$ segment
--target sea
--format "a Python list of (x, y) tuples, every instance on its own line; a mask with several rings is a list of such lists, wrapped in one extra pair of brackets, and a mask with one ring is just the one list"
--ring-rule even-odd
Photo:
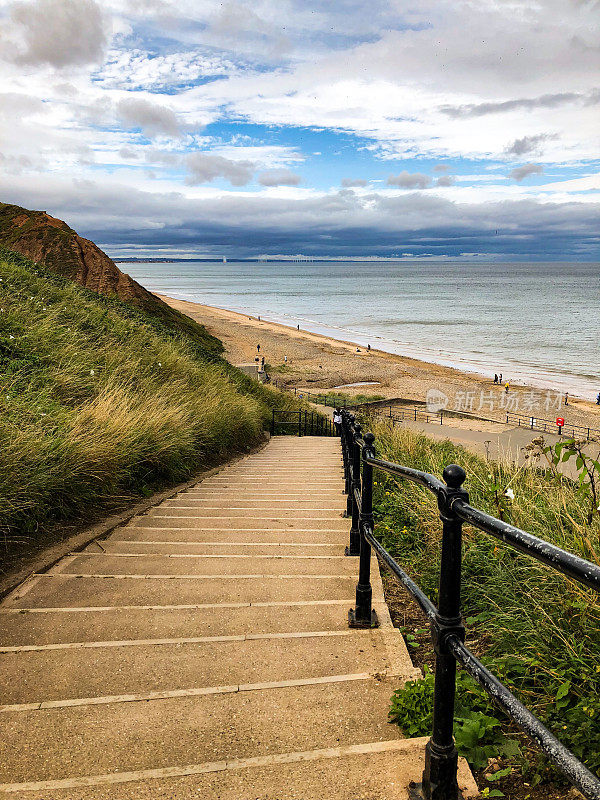
[(502, 372), (503, 380), (595, 399), (600, 389), (600, 263), (506, 263), (415, 261), (388, 262), (376, 261), (268, 261), (262, 262), (193, 261), (169, 263), (142, 262), (122, 264), (121, 268), (151, 291), (246, 314), (350, 342), (490, 376)]

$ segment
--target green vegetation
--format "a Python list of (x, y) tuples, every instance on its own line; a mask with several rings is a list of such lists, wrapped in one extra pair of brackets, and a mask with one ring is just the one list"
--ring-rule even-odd
[(377, 395), (357, 394), (351, 395), (347, 393), (335, 392), (321, 392), (317, 391), (311, 391), (310, 401), (314, 403), (325, 405), (332, 407), (337, 406), (350, 406), (386, 399), (381, 395)]
[(117, 501), (150, 493), (157, 487), (185, 480), (201, 469), (258, 444), (270, 422), (271, 409), (299, 408), (294, 397), (260, 385), (232, 367), (220, 355), (222, 344), (191, 320), (193, 336), (123, 302), (95, 294), (4, 250), (0, 255), (0, 535), (6, 555), (20, 543), (32, 542), (56, 521), (73, 520)]
[[(467, 640), (490, 668), (591, 770), (600, 771), (600, 610), (596, 594), (475, 530), (465, 525), (463, 584), (463, 609), (467, 624)], [(557, 545), (596, 563), (600, 562), (600, 517), (596, 514), (590, 522), (588, 503), (582, 502), (579, 485), (551, 470), (533, 466), (525, 468), (488, 462), (447, 441), (442, 442), (371, 419), (380, 456), (440, 476), (445, 465), (453, 462), (465, 467), (471, 503)], [(376, 535), (436, 602), (439, 567), (441, 525), (435, 499), (427, 490), (408, 482), (398, 483), (388, 475), (375, 472)], [(503, 770), (522, 770), (532, 783), (555, 775), (468, 675), (459, 678), (457, 745), (476, 768), (485, 767), (489, 756), (499, 756)], [(422, 680), (413, 681), (393, 696), (391, 717), (410, 735), (430, 734), (433, 680), (430, 670)], [(416, 628), (408, 639), (409, 646), (418, 646)], [(493, 781), (498, 772), (487, 775)]]
[[(86, 282), (91, 278), (94, 288), (104, 281), (104, 294), (111, 294), (107, 287), (111, 286), (115, 294), (155, 317), (166, 327), (182, 333), (201, 344), (205, 344), (208, 338), (205, 330), (185, 315), (171, 307), (127, 276), (122, 275), (110, 258), (92, 243), (82, 238), (63, 221), (51, 218), (46, 213), (27, 209), (15, 205), (0, 203), (0, 252), (17, 251), (38, 261), (50, 272), (79, 283)], [(213, 339), (214, 346), (220, 353), (224, 346), (217, 340)]]

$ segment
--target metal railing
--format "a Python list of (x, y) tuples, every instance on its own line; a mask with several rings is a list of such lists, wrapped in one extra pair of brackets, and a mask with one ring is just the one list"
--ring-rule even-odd
[[(600, 782), (464, 645), (465, 631), (461, 613), (462, 525), (466, 522), (589, 588), (600, 591), (600, 567), (470, 506), (468, 492), (462, 487), (467, 475), (459, 465), (451, 464), (444, 469), (443, 482), (431, 474), (377, 458), (373, 433), (362, 434), (361, 427), (350, 413), (344, 410), (342, 414), (341, 434), (348, 516), (352, 518), (349, 544), (345, 554), (360, 557), (355, 607), (349, 612), (349, 627), (371, 628), (379, 625), (373, 608), (370, 569), (372, 548), (416, 601), (429, 620), (436, 657), (432, 735), (426, 747), (422, 789), (424, 800), (458, 800), (457, 768), (458, 756), (453, 736), (453, 729), (457, 663), (477, 681), (505, 712), (538, 746), (549, 759), (588, 800), (600, 800)], [(442, 524), (442, 545), (439, 584), (439, 609), (435, 606), (375, 537), (372, 501), (374, 468), (421, 485), (436, 496)]]
[(397, 422), (408, 421), (443, 424), (445, 419), (450, 420), (454, 417), (470, 419), (476, 422), (482, 421), (502, 425), (514, 425), (536, 431), (556, 434), (572, 438), (583, 438), (588, 439), (600, 437), (600, 429), (566, 422), (560, 427), (552, 420), (510, 412), (506, 412), (504, 418), (496, 418), (486, 417), (456, 409), (442, 409), (434, 411), (415, 406), (402, 406), (392, 405), (393, 401), (387, 400), (374, 400), (357, 403), (340, 396), (332, 395), (326, 392), (315, 393), (281, 385), (275, 380), (272, 385), (314, 403), (334, 408), (344, 408), (357, 411), (363, 408), (379, 409), (379, 413)]
[(277, 380), (273, 380), (271, 384), (275, 387), (293, 394), (298, 397), (309, 401), (313, 403), (323, 405), (327, 407), (336, 408), (356, 407), (356, 404), (349, 404), (345, 397), (333, 395), (328, 392), (322, 392), (316, 393), (305, 390), (298, 390), (297, 387), (287, 387), (279, 384)]
[(506, 412), (506, 423), (528, 428), (534, 430), (544, 432), (557, 433), (564, 436), (574, 438), (584, 438), (588, 440), (593, 437), (600, 436), (600, 430), (587, 426), (577, 425), (565, 422), (564, 424), (559, 426), (555, 421), (529, 416), (520, 415), (512, 412)]
[(292, 411), (282, 411), (272, 410), (272, 416), (270, 430), (272, 436), (278, 433), (285, 433), (289, 435), (308, 436), (332, 436), (336, 434), (333, 422), (317, 412), (304, 410)]

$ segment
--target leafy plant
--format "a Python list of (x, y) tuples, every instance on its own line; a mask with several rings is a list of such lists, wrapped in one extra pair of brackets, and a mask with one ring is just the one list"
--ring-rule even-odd
[[(520, 757), (520, 749), (517, 742), (504, 734), (501, 729), (501, 722), (493, 713), (487, 700), (469, 677), (463, 673), (458, 673), (457, 681), (456, 710), (454, 732), (456, 744), (459, 754), (467, 759), (474, 769), (483, 769), (490, 758), (502, 755), (513, 758)], [(434, 673), (426, 665), (423, 678), (408, 682), (401, 688), (395, 691), (392, 697), (390, 712), (390, 721), (399, 725), (405, 734), (413, 736), (425, 736), (431, 734), (433, 715)]]

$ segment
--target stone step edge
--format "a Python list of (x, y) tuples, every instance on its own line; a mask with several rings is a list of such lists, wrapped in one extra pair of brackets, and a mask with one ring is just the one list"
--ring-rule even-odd
[(406, 676), (389, 675), (386, 670), (376, 673), (352, 673), (337, 675), (330, 675), (312, 678), (283, 680), (277, 681), (204, 687), (195, 687), (183, 689), (156, 691), (92, 697), (10, 704), (0, 706), (0, 713), (18, 713), (53, 709), (135, 702), (145, 702), (156, 700), (198, 697), (219, 694), (234, 694), (253, 691), (261, 691), (273, 689), (288, 688), (357, 681), (373, 679), (379, 682), (385, 679), (407, 680)]
[(398, 752), (411, 753), (424, 748), (428, 738), (423, 737), (418, 739), (400, 739), (308, 751), (284, 753), (228, 761), (206, 762), (182, 766), (166, 767), (125, 772), (119, 772), (63, 779), (9, 784), (0, 784), (0, 792), (5, 793), (36, 791), (43, 792), (66, 789), (73, 789), (156, 779), (177, 778), (208, 773), (242, 769), (253, 767), (271, 766), (327, 759), (334, 759), (349, 756), (381, 753), (394, 751)]

